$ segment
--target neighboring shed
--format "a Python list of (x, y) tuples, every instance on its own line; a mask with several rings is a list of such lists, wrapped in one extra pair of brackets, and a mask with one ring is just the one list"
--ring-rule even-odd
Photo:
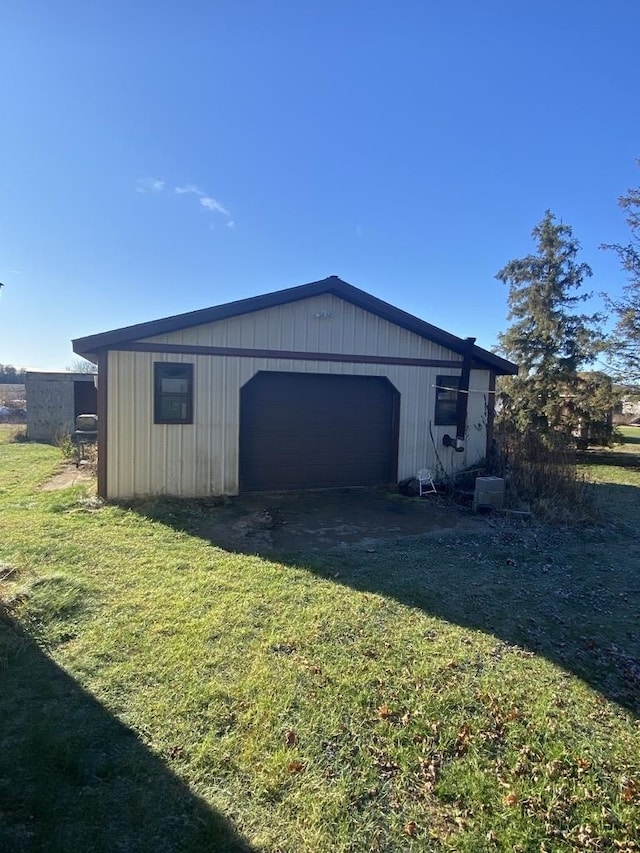
[(25, 386), (27, 417), (27, 437), (32, 440), (50, 442), (58, 440), (62, 435), (71, 433), (75, 427), (75, 419), (79, 414), (96, 413), (97, 407), (96, 374), (88, 374), (65, 372), (41, 372), (29, 371), (26, 375)]
[(335, 277), (269, 294), (74, 340), (74, 352), (99, 364), (99, 492), (106, 498), (125, 498), (148, 495), (205, 496), (251, 491), (339, 487), (395, 482), (426, 466), (451, 472), (481, 460), (491, 439), (496, 374), (514, 374), (518, 369), (508, 361), (402, 311)]

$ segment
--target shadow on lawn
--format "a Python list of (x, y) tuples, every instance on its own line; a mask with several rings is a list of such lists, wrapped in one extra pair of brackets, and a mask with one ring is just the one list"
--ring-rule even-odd
[(630, 432), (626, 432), (623, 437), (622, 442), (626, 444), (633, 444), (640, 445), (640, 427), (633, 427), (634, 431), (633, 435), (628, 433)]
[[(640, 538), (636, 532), (640, 505), (640, 489), (631, 486), (596, 484), (596, 499), (611, 512), (609, 525), (572, 530), (544, 527), (528, 522), (492, 522), (475, 534), (464, 529), (435, 531), (428, 536), (402, 538), (396, 533), (386, 540), (329, 548), (312, 543), (305, 552), (288, 553), (251, 538), (239, 540), (233, 548), (186, 506), (172, 503), (173, 514), (153, 513), (148, 506), (146, 514), (227, 550), (263, 556), (305, 569), (356, 590), (379, 593), (451, 623), (492, 634), (509, 644), (524, 647), (572, 672), (613, 701), (635, 713), (640, 713), (640, 628), (638, 617), (640, 602)], [(378, 517), (378, 537), (382, 537), (390, 517), (382, 512)], [(269, 497), (264, 497), (265, 508), (269, 508)]]
[(640, 470), (640, 454), (637, 452), (627, 452), (620, 450), (605, 450), (595, 449), (593, 450), (583, 451), (577, 454), (577, 461), (581, 464), (617, 467), (634, 471)]
[(599, 465), (629, 468), (636, 471), (640, 469), (640, 453), (636, 450), (624, 450), (624, 446), (640, 445), (640, 427), (637, 434), (624, 436), (623, 441), (619, 444), (614, 444), (612, 448), (594, 447), (580, 451), (576, 454), (578, 463), (590, 465)]
[(576, 531), (540, 528), (524, 523), (496, 527), (484, 536), (475, 535), (396, 541), (369, 554), (368, 550), (311, 556), (305, 566), (329, 579), (339, 573), (339, 582), (357, 590), (377, 592), (452, 624), (492, 634), (508, 644), (528, 649), (570, 672), (625, 709), (640, 717), (640, 545), (636, 520), (640, 510), (639, 489), (630, 486), (604, 485), (596, 487), (603, 505), (620, 507), (620, 523)]
[(235, 831), (230, 823), (187, 789), (177, 776), (142, 744), (133, 731), (119, 722), (65, 673), (0, 609), (0, 682), (2, 686), (0, 736), (0, 849), (17, 853), (41, 851), (131, 851), (200, 853), (204, 851), (250, 851), (250, 847)]

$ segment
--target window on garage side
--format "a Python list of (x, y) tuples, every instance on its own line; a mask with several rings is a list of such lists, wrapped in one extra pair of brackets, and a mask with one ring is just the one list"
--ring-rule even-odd
[(154, 362), (154, 424), (193, 424), (193, 364)]
[(435, 425), (455, 425), (457, 421), (457, 405), (459, 389), (460, 376), (442, 375), (436, 376), (436, 397), (434, 421)]

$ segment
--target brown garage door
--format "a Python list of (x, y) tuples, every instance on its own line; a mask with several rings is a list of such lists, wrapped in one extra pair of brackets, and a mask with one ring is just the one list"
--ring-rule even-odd
[(259, 372), (241, 389), (240, 452), (240, 491), (281, 490), (369, 485), (395, 481), (397, 465), (399, 394), (385, 378), (272, 372)]

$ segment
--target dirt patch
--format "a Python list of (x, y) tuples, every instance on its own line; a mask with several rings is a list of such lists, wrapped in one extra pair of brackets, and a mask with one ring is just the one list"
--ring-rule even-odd
[(394, 492), (360, 489), (346, 489), (326, 492), (306, 492), (248, 495), (227, 499), (224, 505), (204, 508), (190, 516), (188, 526), (192, 532), (227, 550), (256, 553), (295, 553), (310, 552), (357, 544), (374, 547), (380, 541), (407, 537), (486, 530), (487, 521), (434, 495), (423, 498), (406, 498)]
[(81, 463), (77, 468), (74, 461), (68, 460), (63, 462), (50, 478), (41, 485), (41, 489), (47, 491), (63, 489), (72, 486), (82, 484), (92, 484), (96, 482), (95, 474), (89, 465)]

